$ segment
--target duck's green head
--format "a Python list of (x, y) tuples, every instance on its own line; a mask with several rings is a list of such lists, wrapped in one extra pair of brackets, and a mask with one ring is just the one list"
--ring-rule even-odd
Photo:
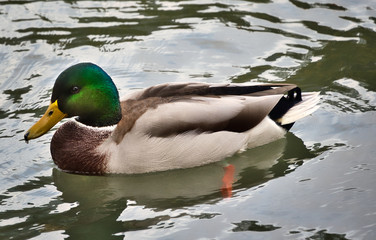
[(40, 136), (44, 134), (63, 118), (77, 116), (78, 121), (86, 125), (98, 127), (114, 125), (120, 121), (121, 117), (121, 109), (118, 91), (111, 78), (105, 71), (95, 64), (89, 63), (80, 63), (70, 67), (62, 72), (58, 77), (54, 85), (51, 99), (51, 103), (46, 112), (40, 120), (28, 130), (24, 137), (26, 141)]

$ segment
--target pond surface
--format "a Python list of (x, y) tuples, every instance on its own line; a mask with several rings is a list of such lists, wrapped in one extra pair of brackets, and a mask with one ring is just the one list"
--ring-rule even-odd
[[(367, 0), (350, 1), (320, 0), (203, 1), (199, 0), (177, 1), (0, 1), (0, 239), (7, 239), (224, 239), (376, 239), (376, 2)], [(312, 115), (296, 123), (284, 139), (237, 155), (225, 160), (234, 167), (234, 181), (231, 189), (223, 190), (224, 164), (219, 163), (191, 169), (127, 176), (84, 176), (65, 173), (56, 168), (50, 156), (49, 145), (53, 131), (27, 145), (22, 139), (24, 132), (43, 114), (50, 100), (51, 89), (58, 74), (70, 65), (85, 61), (97, 63), (110, 74), (122, 95), (130, 91), (160, 83), (192, 81), (220, 83), (227, 82), (278, 82), (297, 83), (304, 91), (320, 91), (322, 96), (321, 108)]]

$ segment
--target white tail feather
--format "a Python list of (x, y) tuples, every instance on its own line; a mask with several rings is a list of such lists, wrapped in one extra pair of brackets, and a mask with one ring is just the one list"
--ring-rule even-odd
[(276, 121), (283, 125), (284, 125), (292, 123), (298, 120), (311, 114), (319, 108), (318, 104), (320, 100), (319, 92), (308, 92), (306, 93), (302, 93), (302, 101), (298, 103), (287, 111), (287, 113), (281, 118)]

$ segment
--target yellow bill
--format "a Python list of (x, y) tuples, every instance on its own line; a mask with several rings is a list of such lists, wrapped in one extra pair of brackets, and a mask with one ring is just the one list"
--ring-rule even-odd
[(55, 102), (51, 103), (45, 113), (40, 120), (36, 123), (28, 130), (24, 136), (25, 141), (28, 142), (28, 140), (37, 138), (41, 136), (47, 132), (48, 131), (61, 120), (67, 116), (67, 115), (60, 111), (58, 107), (57, 99)]

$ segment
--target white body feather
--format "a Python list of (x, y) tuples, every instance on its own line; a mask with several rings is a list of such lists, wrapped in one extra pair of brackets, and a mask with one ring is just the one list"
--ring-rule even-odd
[(210, 133), (203, 133), (189, 132), (175, 136), (165, 138), (159, 137), (152, 137), (133, 130), (127, 134), (122, 142), (118, 145), (110, 140), (106, 141), (99, 150), (111, 155), (107, 167), (109, 172), (116, 173), (139, 173), (170, 170), (171, 169), (186, 168), (199, 166), (219, 161), (223, 159), (247, 148), (256, 147), (273, 141), (282, 138), (286, 131), (269, 118), (267, 116), (263, 121), (254, 128), (246, 132), (240, 133), (226, 131), (222, 131)]

